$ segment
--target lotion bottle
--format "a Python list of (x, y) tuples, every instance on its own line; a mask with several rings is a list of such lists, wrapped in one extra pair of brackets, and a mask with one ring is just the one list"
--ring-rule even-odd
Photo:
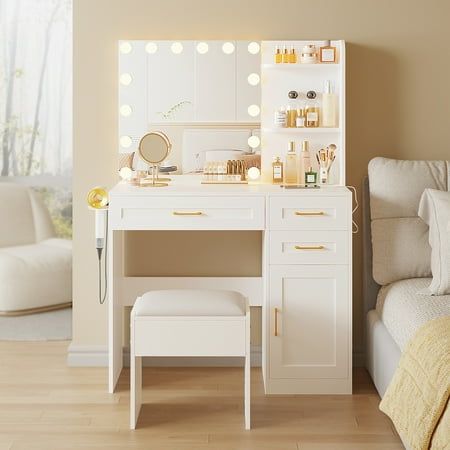
[(284, 176), (283, 171), (283, 163), (280, 159), (279, 157), (276, 157), (273, 162), (272, 165), (272, 183), (275, 184), (281, 184), (283, 181)]
[(291, 141), (289, 144), (289, 150), (286, 156), (285, 171), (285, 181), (284, 179), (285, 184), (297, 184), (298, 182), (297, 178), (298, 164), (298, 160), (297, 155), (295, 151), (295, 142)]
[(326, 80), (325, 85), (325, 89), (322, 98), (322, 109), (320, 117), (321, 119), (321, 127), (337, 127), (337, 96), (332, 91), (332, 86), (330, 80)]
[(305, 173), (311, 165), (311, 161), (309, 149), (309, 141), (305, 140), (302, 143), (302, 149), (299, 160), (298, 165), (298, 174), (299, 184), (304, 185), (305, 185)]

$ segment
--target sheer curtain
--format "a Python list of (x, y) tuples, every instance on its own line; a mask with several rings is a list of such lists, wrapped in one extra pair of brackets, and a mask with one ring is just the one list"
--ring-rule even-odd
[(26, 184), (41, 192), (51, 212), (59, 236), (71, 237), (71, 209), (72, 131), (72, 0), (0, 0), (0, 171), (1, 181), (12, 181)]

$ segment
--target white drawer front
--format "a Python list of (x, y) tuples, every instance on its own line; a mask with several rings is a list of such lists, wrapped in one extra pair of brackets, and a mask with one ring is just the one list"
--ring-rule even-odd
[(178, 197), (156, 197), (114, 199), (110, 205), (111, 223), (112, 228), (128, 229), (199, 230), (262, 230), (265, 226), (265, 199), (261, 197)]
[(270, 255), (269, 260), (270, 264), (349, 264), (349, 252), (348, 231), (270, 231)]
[(349, 228), (349, 199), (346, 197), (338, 197), (300, 196), (298, 197), (272, 197), (270, 200), (269, 227), (272, 229), (288, 230), (292, 229), (301, 230), (344, 230)]

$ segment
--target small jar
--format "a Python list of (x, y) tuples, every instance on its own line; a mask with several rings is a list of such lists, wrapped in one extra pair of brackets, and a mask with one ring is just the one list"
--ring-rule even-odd
[(314, 44), (309, 44), (305, 46), (304, 46), (301, 53), (300, 59), (301, 63), (306, 64), (312, 64), (317, 63), (317, 50)]

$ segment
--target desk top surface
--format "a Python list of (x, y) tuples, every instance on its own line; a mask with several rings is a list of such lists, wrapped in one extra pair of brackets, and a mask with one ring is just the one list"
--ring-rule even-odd
[(151, 187), (147, 186), (143, 187), (134, 186), (126, 182), (122, 181), (115, 185), (110, 191), (110, 198), (127, 196), (185, 196), (256, 196), (345, 196), (350, 195), (350, 191), (344, 186), (323, 186), (317, 189), (310, 188), (296, 189), (286, 189), (276, 185), (254, 182), (247, 184), (201, 184), (201, 177), (197, 175), (170, 175), (171, 181), (167, 187)]

